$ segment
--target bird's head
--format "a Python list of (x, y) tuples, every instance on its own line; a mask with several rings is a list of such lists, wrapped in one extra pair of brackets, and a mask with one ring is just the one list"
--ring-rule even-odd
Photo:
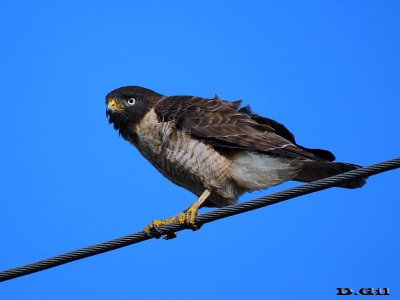
[(151, 90), (136, 86), (125, 86), (112, 91), (106, 97), (106, 114), (109, 120), (109, 123), (113, 123), (115, 129), (119, 130), (122, 135), (128, 126), (137, 124), (143, 117), (163, 96)]

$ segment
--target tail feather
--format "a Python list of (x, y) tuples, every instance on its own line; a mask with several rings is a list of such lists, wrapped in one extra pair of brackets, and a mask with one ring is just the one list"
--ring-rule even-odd
[[(337, 162), (326, 162), (306, 161), (301, 170), (293, 180), (304, 182), (310, 182), (336, 175), (349, 171), (357, 169), (361, 167), (357, 165), (353, 164)], [(351, 181), (338, 185), (338, 187), (349, 188), (360, 188), (366, 183), (365, 178), (355, 180)]]

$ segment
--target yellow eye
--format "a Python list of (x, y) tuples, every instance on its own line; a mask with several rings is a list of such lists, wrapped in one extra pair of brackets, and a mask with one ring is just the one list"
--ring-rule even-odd
[(136, 99), (132, 97), (133, 98), (129, 98), (126, 102), (128, 106), (132, 106), (136, 104), (137, 100)]

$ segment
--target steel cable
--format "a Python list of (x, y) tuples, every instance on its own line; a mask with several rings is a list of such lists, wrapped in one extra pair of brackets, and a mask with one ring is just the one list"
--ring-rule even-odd
[[(356, 179), (367, 177), (380, 173), (395, 169), (400, 167), (400, 158), (396, 158), (384, 162), (351, 171), (289, 189), (242, 203), (229, 206), (197, 216), (195, 222), (200, 225), (238, 214), (253, 210), (283, 201), (329, 188), (342, 183)], [(0, 272), (0, 282), (23, 276), (81, 259), (110, 251), (147, 240), (153, 238), (142, 231), (136, 233), (112, 240), (73, 251), (53, 257), (12, 269)], [(176, 223), (159, 227), (160, 235), (166, 235), (186, 229), (186, 226)]]

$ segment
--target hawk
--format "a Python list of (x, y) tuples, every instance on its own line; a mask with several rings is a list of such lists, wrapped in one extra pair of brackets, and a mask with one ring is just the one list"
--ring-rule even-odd
[[(310, 149), (297, 144), (293, 135), (285, 126), (275, 121), (252, 112), (249, 106), (241, 107), (242, 100), (232, 102), (221, 100), (217, 95), (213, 98), (204, 98), (192, 96), (165, 96), (148, 89), (137, 86), (125, 86), (110, 92), (106, 97), (106, 116), (123, 138), (136, 147), (143, 156), (160, 172), (172, 182), (194, 193), (198, 198), (190, 207), (174, 217), (163, 220), (155, 220), (145, 228), (145, 232), (154, 234), (158, 227), (174, 222), (185, 224), (193, 229), (197, 229), (194, 221), (199, 209), (203, 207), (222, 207), (236, 203), (239, 197), (245, 193), (274, 186), (289, 180), (309, 182), (359, 168), (356, 164), (333, 162), (335, 158), (331, 152), (319, 149)], [(339, 186), (346, 188), (358, 188), (364, 185), (365, 179), (349, 181)]]

